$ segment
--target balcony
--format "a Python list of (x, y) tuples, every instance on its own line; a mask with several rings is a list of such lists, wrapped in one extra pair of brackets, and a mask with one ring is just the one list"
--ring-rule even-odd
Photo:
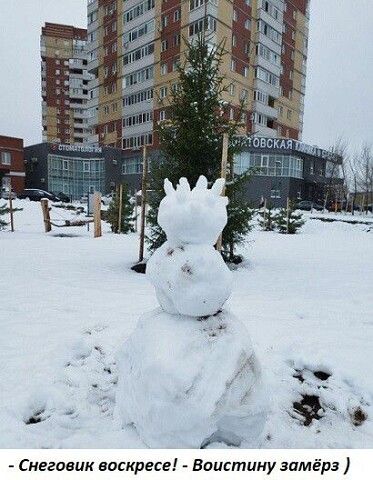
[(253, 123), (253, 125), (252, 129), (254, 134), (257, 135), (267, 137), (275, 137), (277, 136), (277, 132), (276, 129), (273, 129), (262, 125), (257, 123)]
[(277, 119), (278, 115), (278, 112), (276, 108), (269, 106), (257, 101), (255, 101), (253, 105), (253, 111), (258, 113), (263, 114), (270, 118)]

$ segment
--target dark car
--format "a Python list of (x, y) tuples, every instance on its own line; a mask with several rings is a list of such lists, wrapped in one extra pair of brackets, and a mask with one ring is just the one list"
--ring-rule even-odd
[(324, 208), (322, 205), (315, 203), (314, 202), (305, 200), (306, 201), (300, 201), (300, 202), (296, 204), (296, 208), (300, 210), (309, 211), (310, 211), (313, 209), (318, 211), (322, 211)]
[(52, 201), (60, 201), (60, 198), (54, 194), (53, 193), (38, 189), (26, 189), (18, 195), (18, 198), (23, 199), (28, 199), (32, 201), (39, 201), (44, 198), (45, 198)]
[(57, 195), (60, 201), (65, 203), (69, 203), (71, 202), (71, 198), (67, 195), (62, 192), (59, 192)]

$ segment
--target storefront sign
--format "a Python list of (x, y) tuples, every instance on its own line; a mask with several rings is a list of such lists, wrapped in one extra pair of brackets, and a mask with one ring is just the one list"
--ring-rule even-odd
[(330, 160), (338, 161), (339, 160), (338, 156), (331, 152), (323, 150), (316, 146), (308, 145), (293, 139), (274, 138), (268, 137), (249, 137), (247, 143), (249, 147), (261, 149), (274, 150), (290, 150), (308, 154), (313, 156)]
[(51, 149), (54, 151), (67, 151), (85, 153), (102, 153), (102, 147), (88, 146), (73, 145), (65, 144), (52, 144)]

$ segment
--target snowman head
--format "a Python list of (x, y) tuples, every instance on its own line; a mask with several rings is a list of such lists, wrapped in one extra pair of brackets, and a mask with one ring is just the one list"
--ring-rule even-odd
[(158, 215), (158, 223), (166, 233), (169, 242), (173, 244), (205, 244), (214, 245), (227, 222), (227, 214), (226, 207), (228, 203), (227, 197), (221, 196), (224, 185), (224, 179), (217, 179), (210, 190), (208, 184), (206, 177), (200, 176), (195, 187), (192, 190), (186, 178), (181, 178), (175, 190), (169, 179), (165, 179), (164, 186), (166, 195), (160, 203)]

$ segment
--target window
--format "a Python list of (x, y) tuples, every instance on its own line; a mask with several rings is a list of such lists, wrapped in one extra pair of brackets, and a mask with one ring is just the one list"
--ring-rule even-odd
[(235, 86), (232, 82), (229, 86), (229, 92), (231, 96), (234, 96), (235, 94)]
[(167, 50), (168, 46), (168, 42), (167, 40), (163, 40), (161, 44), (161, 52), (163, 52)]
[(247, 100), (249, 95), (249, 93), (247, 89), (243, 89), (241, 90), (240, 99), (243, 100)]
[(272, 187), (271, 189), (270, 196), (272, 198), (280, 199), (281, 197), (281, 193), (280, 189), (276, 187)]
[(249, 67), (245, 66), (244, 69), (244, 76), (247, 77), (249, 76)]
[(4, 165), (11, 165), (11, 161), (12, 157), (10, 152), (1, 152), (1, 164)]
[(166, 112), (165, 110), (161, 110), (159, 113), (159, 121), (164, 121), (166, 118)]
[(123, 65), (127, 65), (135, 62), (141, 60), (141, 59), (154, 53), (154, 43), (150, 43), (146, 45), (136, 49), (128, 53), (123, 56)]
[(168, 67), (166, 63), (163, 63), (161, 66), (161, 75), (164, 75), (168, 73)]
[(236, 9), (234, 9), (233, 12), (233, 21), (237, 21), (238, 19), (238, 13)]
[(155, 23), (154, 19), (149, 21), (144, 23), (136, 27), (123, 35), (123, 45), (125, 45), (136, 40), (137, 39), (142, 37), (142, 36), (155, 31)]
[(91, 166), (89, 161), (84, 161), (83, 164), (83, 172), (87, 173), (91, 171)]
[(164, 86), (160, 88), (160, 98), (162, 99), (166, 97), (167, 95), (167, 90), (168, 90), (166, 86)]
[(162, 28), (164, 28), (168, 26), (168, 16), (166, 15), (164, 15), (161, 20), (161, 24)]
[(236, 71), (236, 62), (233, 58), (231, 61), (231, 71)]
[(247, 19), (245, 22), (245, 29), (250, 30), (251, 26), (251, 22), (250, 19)]
[(179, 9), (175, 11), (174, 14), (174, 22), (176, 22), (180, 20), (180, 11)]
[(127, 23), (135, 19), (144, 14), (148, 11), (154, 8), (155, 4), (155, 0), (143, 0), (124, 12), (123, 19), (124, 23)]
[(232, 46), (235, 47), (237, 46), (237, 42), (236, 35), (232, 35)]

